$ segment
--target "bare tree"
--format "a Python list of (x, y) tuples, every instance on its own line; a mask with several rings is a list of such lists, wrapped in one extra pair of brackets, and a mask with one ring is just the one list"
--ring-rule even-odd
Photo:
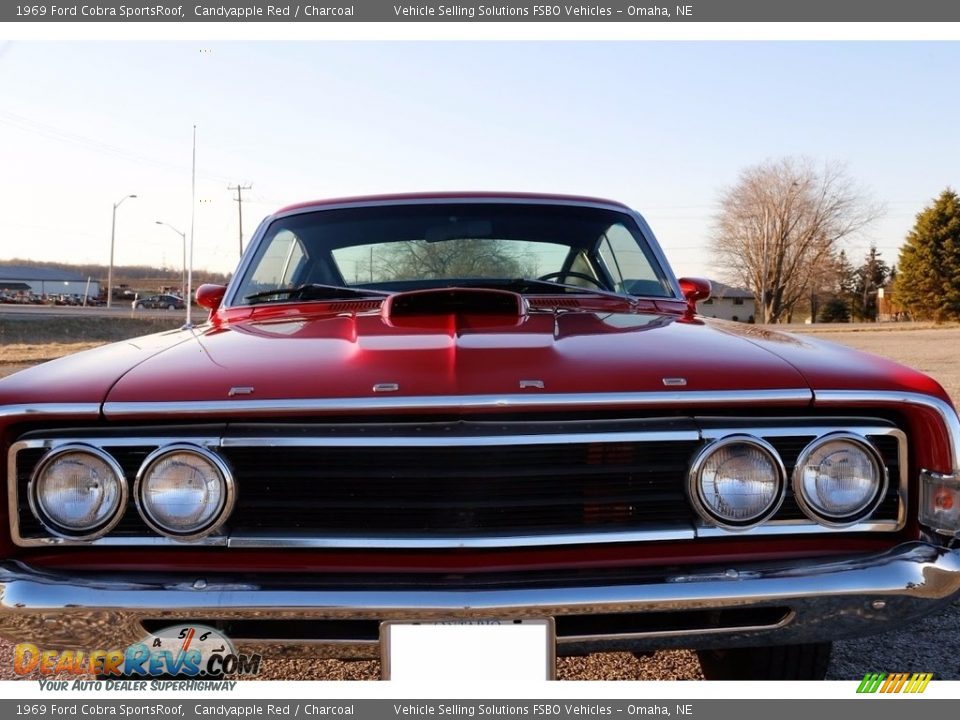
[[(373, 260), (373, 270), (369, 277), (379, 280), (413, 280), (426, 278), (537, 277), (536, 259), (516, 254), (509, 242), (493, 239), (476, 239), (436, 241), (415, 240), (393, 243), (379, 251), (377, 258)], [(369, 262), (360, 264), (358, 272), (361, 277), (366, 275), (370, 268)]]
[(819, 170), (810, 159), (784, 158), (744, 169), (735, 185), (724, 191), (714, 225), (711, 247), (717, 266), (726, 279), (751, 288), (760, 303), (759, 322), (779, 322), (790, 317), (796, 305), (823, 278), (827, 264), (832, 264), (839, 241), (859, 232), (882, 214), (882, 208), (856, 187), (841, 164), (827, 163)]

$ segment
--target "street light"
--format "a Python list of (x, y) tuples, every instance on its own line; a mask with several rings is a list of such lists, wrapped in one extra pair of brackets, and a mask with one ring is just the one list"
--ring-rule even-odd
[(183, 259), (181, 281), (181, 296), (185, 302), (187, 301), (186, 294), (186, 233), (178, 230), (177, 228), (166, 222), (157, 220), (155, 224), (166, 226), (176, 233), (181, 236), (183, 244)]
[(115, 231), (116, 212), (118, 207), (127, 199), (132, 198), (137, 198), (136, 194), (129, 194), (113, 204), (111, 234), (110, 257), (108, 276), (107, 309), (112, 307), (112, 279), (114, 263)]

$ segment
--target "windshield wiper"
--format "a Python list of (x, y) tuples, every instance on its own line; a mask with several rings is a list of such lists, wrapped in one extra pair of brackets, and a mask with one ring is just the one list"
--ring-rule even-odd
[(258, 300), (275, 297), (279, 299), (311, 299), (322, 300), (345, 299), (361, 297), (383, 297), (390, 296), (389, 292), (364, 288), (355, 288), (344, 286), (329, 285), (314, 283), (309, 283), (292, 287), (271, 289), (250, 294), (245, 296), (245, 300)]
[(486, 279), (469, 282), (470, 287), (485, 286), (509, 290), (521, 294), (536, 293), (540, 292), (553, 294), (559, 292), (568, 293), (586, 294), (612, 298), (631, 303), (635, 300), (632, 296), (605, 289), (579, 286), (548, 280), (544, 280), (533, 278), (517, 278), (513, 279)]

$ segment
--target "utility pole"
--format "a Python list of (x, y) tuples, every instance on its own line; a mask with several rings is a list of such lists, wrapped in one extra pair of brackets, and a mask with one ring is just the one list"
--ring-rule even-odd
[(117, 209), (126, 199), (137, 198), (136, 194), (131, 194), (125, 196), (113, 204), (111, 231), (110, 254), (110, 258), (108, 274), (107, 301), (107, 309), (112, 308), (113, 277), (114, 257), (115, 236), (116, 214)]
[(228, 186), (228, 190), (235, 190), (237, 193), (237, 197), (233, 199), (238, 203), (238, 226), (239, 248), (240, 255), (242, 258), (243, 249), (242, 236), (243, 232), (242, 227), (242, 191), (251, 189), (253, 184), (242, 185), (238, 184), (234, 186)]
[(184, 328), (188, 328), (192, 327), (192, 319), (191, 312), (193, 300), (192, 275), (195, 237), (196, 191), (196, 131), (197, 127), (194, 123), (192, 134), (191, 192), (191, 214), (190, 227), (189, 260), (187, 270), (187, 292), (184, 300), (186, 307), (186, 322)]

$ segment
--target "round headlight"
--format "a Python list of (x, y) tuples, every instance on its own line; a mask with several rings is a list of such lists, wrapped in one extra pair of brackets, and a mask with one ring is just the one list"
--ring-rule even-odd
[(199, 447), (185, 444), (162, 447), (147, 457), (137, 477), (136, 496), (137, 505), (145, 522), (158, 533), (177, 539), (192, 540), (209, 535), (225, 521), (233, 504), (234, 484), (228, 468), (218, 456)]
[(78, 540), (93, 540), (109, 532), (119, 520), (127, 500), (127, 488), (122, 469), (110, 455), (96, 448), (79, 443), (58, 448), (44, 457), (35, 470), (30, 482), (28, 497), (33, 513), (50, 532), (61, 537)]
[(690, 474), (688, 493), (696, 510), (708, 522), (729, 529), (746, 529), (761, 523), (776, 512), (783, 500), (785, 479), (786, 474), (781, 461), (775, 450), (763, 440), (747, 435), (730, 435), (707, 445), (694, 460)]
[(793, 488), (798, 505), (811, 519), (829, 526), (848, 526), (870, 515), (880, 502), (886, 490), (887, 481), (885, 468), (876, 450), (864, 438), (848, 433), (833, 433), (816, 439), (801, 452), (793, 476)]

